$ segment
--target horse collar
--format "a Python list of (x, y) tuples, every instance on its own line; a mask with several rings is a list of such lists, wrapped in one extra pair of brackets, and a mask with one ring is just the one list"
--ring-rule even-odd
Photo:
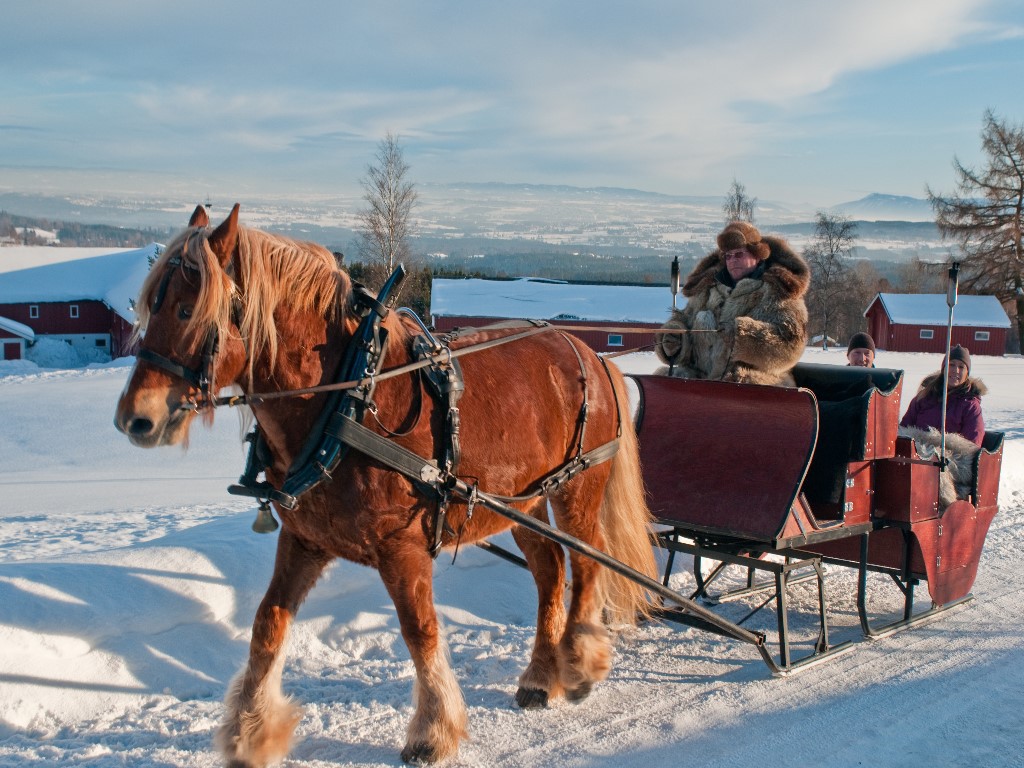
[(330, 397), (312, 433), (292, 464), (280, 489), (275, 489), (268, 482), (255, 483), (255, 475), (266, 467), (265, 463), (255, 472), (250, 471), (255, 464), (252, 453), (258, 447), (255, 439), (250, 447), (250, 459), (239, 483), (228, 488), (229, 493), (263, 499), (272, 499), (290, 511), (298, 505), (299, 497), (331, 477), (331, 473), (348, 452), (348, 446), (342, 443), (337, 434), (339, 420), (346, 417), (360, 420), (371, 401), (375, 385), (374, 377), (386, 350), (387, 331), (381, 324), (394, 300), (393, 294), (407, 274), (400, 264), (388, 279), (375, 299), (363, 286), (354, 287), (351, 300), (354, 310), (363, 317), (348, 346), (336, 380), (368, 379), (368, 383), (354, 390), (346, 390), (342, 398)]

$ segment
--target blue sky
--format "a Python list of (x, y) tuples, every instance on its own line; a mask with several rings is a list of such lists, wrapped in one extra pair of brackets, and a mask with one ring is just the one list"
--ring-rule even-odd
[(40, 0), (6, 4), (0, 64), (0, 191), (268, 199), (358, 194), (358, 183), (386, 131), (398, 135), (416, 183), (490, 181), (623, 187), (686, 195), (724, 194), (735, 177), (758, 199), (826, 206), (878, 192), (923, 197), (926, 183), (939, 192), (953, 191), (953, 155), (970, 164), (978, 162), (981, 119), (986, 107), (1014, 123), (1024, 122), (1024, 9), (1012, 0), (788, 0), (565, 2), (533, 0), (342, 3), (306, 0), (269, 4), (234, 1), (154, 3), (104, 0)]

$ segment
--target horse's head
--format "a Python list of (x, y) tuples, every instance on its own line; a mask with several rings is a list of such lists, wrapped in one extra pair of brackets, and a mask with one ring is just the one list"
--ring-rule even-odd
[(136, 445), (146, 447), (177, 444), (186, 440), (193, 417), (208, 403), (219, 387), (234, 383), (246, 369), (246, 351), (238, 329), (238, 287), (232, 276), (238, 244), (238, 207), (237, 203), (228, 218), (213, 231), (209, 231), (209, 219), (203, 206), (197, 206), (186, 230), (172, 241), (148, 274), (137, 302), (139, 345), (136, 364), (120, 397), (115, 416), (115, 426)]

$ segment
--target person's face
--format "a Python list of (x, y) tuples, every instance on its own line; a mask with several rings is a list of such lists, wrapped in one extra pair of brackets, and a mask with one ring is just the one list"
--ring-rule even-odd
[(747, 250), (744, 248), (727, 251), (723, 254), (729, 275), (735, 281), (747, 276), (757, 267), (757, 259)]
[(867, 348), (853, 348), (848, 353), (848, 361), (850, 366), (869, 367), (873, 365), (875, 352)]
[(950, 360), (948, 366), (948, 388), (954, 388), (964, 383), (968, 375), (968, 368), (964, 363), (958, 360)]

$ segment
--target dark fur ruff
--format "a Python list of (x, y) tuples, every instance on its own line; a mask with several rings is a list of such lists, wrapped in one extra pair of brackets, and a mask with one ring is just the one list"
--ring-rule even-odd
[(810, 284), (810, 271), (805, 261), (782, 238), (766, 237), (762, 241), (770, 250), (761, 275), (741, 278), (732, 289), (722, 278), (725, 269), (722, 251), (716, 250), (704, 258), (688, 276), (681, 290), (689, 301), (683, 309), (675, 310), (665, 329), (691, 329), (696, 332), (677, 336), (664, 335), (655, 350), (664, 362), (673, 364), (672, 374), (680, 377), (792, 386), (791, 368), (799, 361), (806, 344), (808, 315), (803, 298)]

